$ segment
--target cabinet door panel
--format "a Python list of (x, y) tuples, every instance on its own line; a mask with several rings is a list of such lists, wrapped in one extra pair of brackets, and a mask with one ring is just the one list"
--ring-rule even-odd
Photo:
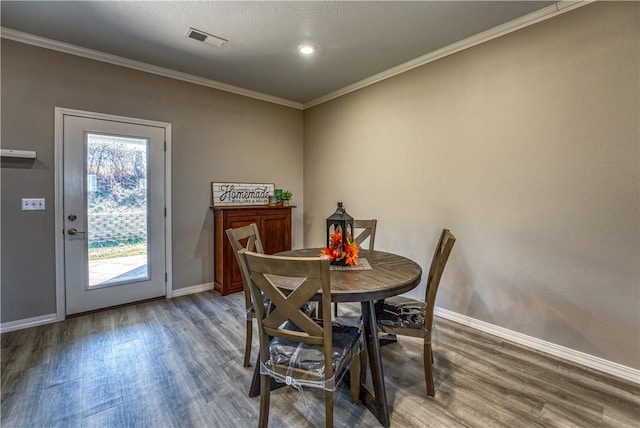
[(261, 220), (260, 229), (261, 237), (263, 237), (263, 243), (264, 249), (266, 254), (272, 254), (283, 251), (290, 250), (291, 243), (290, 234), (291, 227), (290, 224), (290, 217), (285, 214), (272, 214), (262, 216)]

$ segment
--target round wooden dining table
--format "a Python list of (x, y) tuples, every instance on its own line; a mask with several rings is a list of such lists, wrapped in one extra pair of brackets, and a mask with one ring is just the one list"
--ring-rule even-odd
[[(330, 272), (331, 290), (331, 302), (360, 302), (361, 306), (365, 337), (367, 348), (373, 393), (368, 390), (365, 384), (361, 385), (361, 401), (376, 417), (384, 427), (390, 427), (390, 417), (387, 402), (374, 304), (375, 301), (407, 292), (416, 287), (421, 281), (422, 269), (417, 263), (405, 257), (387, 252), (361, 249), (359, 254), (360, 266), (350, 267), (333, 266)], [(313, 248), (287, 251), (278, 253), (279, 256), (302, 257), (319, 256), (321, 248)], [(282, 284), (281, 289), (295, 289), (296, 283), (289, 286)], [(252, 387), (252, 396), (260, 394)], [(363, 269), (367, 264), (371, 269)]]

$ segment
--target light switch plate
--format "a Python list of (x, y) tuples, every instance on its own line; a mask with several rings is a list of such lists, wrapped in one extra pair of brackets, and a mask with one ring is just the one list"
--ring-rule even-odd
[(45, 198), (22, 198), (22, 211), (37, 210), (45, 210)]

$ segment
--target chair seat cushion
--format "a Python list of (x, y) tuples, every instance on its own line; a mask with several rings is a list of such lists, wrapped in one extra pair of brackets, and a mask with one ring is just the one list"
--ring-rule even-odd
[[(323, 347), (318, 345), (310, 345), (302, 343), (275, 338), (269, 343), (270, 363), (308, 371), (316, 373), (320, 376), (324, 374), (325, 366)], [(334, 373), (339, 373), (351, 359), (355, 352), (359, 351), (358, 343), (361, 336), (361, 328), (333, 323), (332, 342), (332, 365)], [(301, 331), (294, 323), (287, 322), (284, 328), (290, 330)], [(320, 320), (316, 321), (321, 324)]]
[(423, 329), (425, 325), (425, 303), (417, 300), (398, 296), (399, 297), (393, 297), (375, 302), (375, 309), (377, 321), (379, 325), (390, 327), (400, 328)]

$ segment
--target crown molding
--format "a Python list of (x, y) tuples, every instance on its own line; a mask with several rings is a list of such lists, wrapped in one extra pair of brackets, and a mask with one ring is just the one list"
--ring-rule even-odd
[(208, 79), (177, 71), (122, 57), (53, 40), (0, 26), (0, 36), (3, 38), (48, 49), (116, 65), (154, 74), (220, 90), (301, 110), (304, 106), (300, 103), (276, 97)]
[(495, 27), (439, 49), (364, 79), (311, 101), (303, 104), (303, 110), (310, 108), (347, 94), (403, 73), (461, 51), (486, 42), (561, 14), (596, 1), (597, 0), (569, 0), (559, 2)]

